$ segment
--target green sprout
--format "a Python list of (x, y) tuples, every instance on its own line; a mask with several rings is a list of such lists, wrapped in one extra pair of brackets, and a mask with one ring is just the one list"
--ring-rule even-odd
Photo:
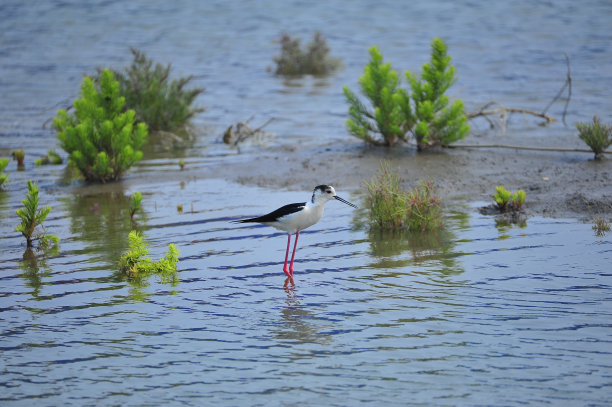
[[(15, 227), (14, 231), (21, 232), (26, 239), (28, 248), (33, 247), (33, 241), (38, 240), (41, 248), (46, 250), (52, 242), (56, 247), (60, 240), (56, 235), (47, 234), (42, 222), (46, 219), (52, 207), (48, 206), (38, 209), (39, 199), (39, 190), (37, 185), (28, 180), (28, 193), (26, 197), (22, 202), (24, 206), (16, 211), (17, 215), (21, 218), (21, 223)], [(43, 230), (39, 233), (34, 232), (39, 225)]]
[(520, 211), (525, 201), (526, 197), (526, 193), (521, 189), (519, 189), (516, 193), (512, 194), (512, 200), (511, 205), (518, 211)]
[(9, 162), (9, 158), (0, 158), (0, 188), (7, 182), (8, 178), (8, 174), (4, 174), (4, 169), (8, 166)]
[(497, 208), (501, 211), (502, 211), (506, 210), (507, 206), (510, 201), (512, 195), (510, 191), (506, 190), (504, 186), (502, 185), (496, 187), (496, 192), (493, 197), (497, 205)]
[(136, 192), (131, 196), (130, 203), (130, 218), (133, 220), (135, 214), (140, 208), (141, 203), (142, 199), (142, 195), (140, 192)]
[(14, 150), (11, 155), (12, 155), (13, 159), (17, 161), (19, 167), (23, 166), (24, 164), (25, 152), (21, 149), (17, 149), (19, 150)]
[(35, 160), (35, 164), (36, 166), (52, 164), (53, 165), (58, 165), (63, 163), (63, 161), (61, 157), (53, 150), (49, 150), (47, 154), (39, 159)]

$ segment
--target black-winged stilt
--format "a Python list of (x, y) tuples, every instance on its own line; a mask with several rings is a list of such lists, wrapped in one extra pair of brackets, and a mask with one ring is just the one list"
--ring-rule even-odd
[[(283, 271), (292, 281), (293, 273), (293, 264), (295, 256), (298, 238), (301, 231), (317, 223), (322, 218), (325, 204), (332, 199), (334, 199), (356, 208), (355, 205), (337, 196), (333, 187), (328, 185), (320, 185), (314, 188), (312, 199), (308, 202), (296, 203), (285, 205), (274, 211), (262, 216), (236, 221), (234, 223), (260, 223), (271, 226), (277, 229), (287, 232), (288, 236), (287, 246)], [(287, 267), (288, 256), (290, 247), (291, 234), (296, 234), (293, 251), (289, 267)]]

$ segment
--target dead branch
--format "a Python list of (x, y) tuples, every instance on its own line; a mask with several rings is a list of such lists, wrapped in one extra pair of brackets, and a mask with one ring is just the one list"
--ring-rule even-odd
[[(589, 149), (561, 148), (544, 147), (522, 146), (511, 145), (497, 144), (479, 144), (475, 145), (459, 144), (452, 145), (448, 145), (447, 148), (501, 148), (523, 150), (541, 151), (560, 152), (574, 152), (589, 153), (593, 154), (593, 150)], [(612, 151), (604, 151), (603, 154), (612, 154)]]
[(570, 61), (568, 55), (564, 53), (566, 59), (567, 69), (567, 75), (566, 80), (561, 88), (555, 96), (551, 101), (546, 107), (543, 112), (544, 115), (554, 102), (560, 99), (561, 96), (567, 87), (568, 89), (568, 96), (567, 96), (562, 117), (562, 121), (566, 127), (567, 125), (565, 119), (567, 111), (568, 106), (571, 98), (572, 92), (572, 81), (570, 69)]
[(252, 115), (249, 119), (244, 122), (239, 122), (235, 125), (230, 125), (226, 130), (223, 135), (223, 143), (228, 144), (235, 146), (251, 137), (264, 133), (262, 129), (275, 119), (273, 118), (267, 120), (264, 124), (260, 126), (253, 130), (247, 123), (252, 120), (253, 116)]
[[(484, 117), (490, 124), (492, 129), (495, 125), (489, 117), (490, 116), (496, 117), (497, 125), (502, 129), (502, 133), (505, 137), (508, 118), (512, 113), (518, 113), (527, 114), (541, 118), (546, 121), (540, 125), (546, 125), (554, 121), (555, 119), (549, 115), (528, 109), (523, 108), (507, 107), (498, 102), (490, 101), (484, 105), (476, 112), (467, 112), (466, 115), (469, 120), (478, 117)], [(492, 106), (499, 106), (496, 108), (488, 109)]]

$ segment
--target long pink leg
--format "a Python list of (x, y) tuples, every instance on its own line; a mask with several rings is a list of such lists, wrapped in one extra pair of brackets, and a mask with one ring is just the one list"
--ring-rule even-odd
[(288, 234), (288, 239), (286, 252), (283, 270), (285, 274), (289, 277), (293, 276), (292, 275), (288, 269), (287, 267), (287, 263), (290, 246), (290, 244), (291, 234)]
[(293, 265), (296, 251), (298, 239), (299, 237), (299, 230), (296, 234), (294, 243), (294, 247), (290, 264), (289, 270), (291, 274), (290, 276), (292, 277), (293, 275)]

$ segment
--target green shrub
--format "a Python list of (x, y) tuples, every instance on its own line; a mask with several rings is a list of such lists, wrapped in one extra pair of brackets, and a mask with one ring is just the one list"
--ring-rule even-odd
[(146, 123), (139, 123), (135, 126), (135, 114), (133, 110), (123, 111), (126, 98), (119, 96), (119, 85), (111, 71), (106, 68), (100, 75), (99, 90), (91, 77), (85, 77), (81, 87), (81, 99), (74, 101), (74, 112), (69, 113), (61, 108), (53, 122), (53, 126), (57, 131), (61, 146), (69, 155), (69, 163), (75, 166), (88, 181), (106, 182), (118, 179), (125, 171), (142, 159), (141, 149), (146, 142), (148, 134)]
[(131, 51), (134, 57), (132, 64), (124, 72), (114, 71), (115, 75), (119, 84), (119, 94), (125, 97), (126, 108), (135, 110), (137, 120), (146, 123), (151, 131), (167, 131), (171, 132), (185, 129), (190, 119), (196, 114), (204, 111), (204, 109), (191, 106), (198, 95), (204, 92), (203, 88), (186, 89), (193, 77), (191, 76), (170, 80), (171, 64), (165, 66), (158, 63), (154, 65), (152, 60), (147, 58), (143, 52), (132, 48)]
[(519, 189), (516, 193), (512, 194), (512, 203), (513, 207), (518, 211), (520, 211), (524, 203), (526, 198), (526, 194), (523, 190)]
[(7, 182), (8, 178), (8, 174), (4, 174), (4, 169), (8, 166), (9, 162), (9, 158), (0, 158), (0, 189)]
[[(39, 190), (35, 183), (28, 181), (28, 193), (26, 197), (22, 202), (25, 207), (16, 211), (17, 215), (21, 218), (21, 223), (15, 227), (14, 231), (21, 232), (26, 239), (28, 248), (33, 247), (33, 241), (38, 240), (41, 248), (45, 249), (49, 247), (50, 243), (57, 245), (59, 241), (58, 237), (47, 233), (42, 223), (46, 219), (51, 209), (50, 205), (38, 210), (39, 196)], [(37, 226), (42, 227), (42, 232), (36, 233)]]
[[(365, 141), (373, 144), (391, 146), (400, 141), (407, 141), (407, 133), (411, 133), (415, 140), (419, 151), (438, 145), (446, 146), (465, 137), (469, 131), (466, 115), (463, 110), (463, 103), (458, 99), (449, 105), (449, 99), (444, 93), (455, 81), (455, 69), (450, 63), (451, 58), (447, 54), (447, 47), (441, 38), (435, 38), (431, 44), (431, 61), (423, 66), (423, 71), (420, 77), (408, 71), (404, 73), (410, 85), (411, 93), (401, 88), (399, 79), (389, 63), (383, 64), (381, 55), (376, 47), (370, 48), (370, 61), (359, 80), (363, 94), (369, 99), (372, 109), (363, 104), (356, 95), (345, 86), (344, 93), (349, 105), (349, 118), (346, 123), (349, 133)], [(382, 139), (374, 135), (380, 134)]]
[(316, 75), (325, 75), (330, 73), (337, 69), (341, 64), (340, 60), (328, 55), (330, 50), (326, 40), (318, 30), (314, 34), (313, 41), (307, 45), (306, 50), (301, 50), (300, 39), (293, 39), (286, 33), (281, 36), (281, 55), (273, 59), (277, 65), (275, 73), (278, 75), (303, 75), (307, 74)]
[(130, 217), (132, 220), (136, 212), (140, 209), (140, 205), (142, 200), (142, 195), (140, 192), (136, 192), (131, 196), (130, 203)]
[(119, 264), (120, 270), (127, 275), (130, 280), (142, 283), (145, 279), (154, 274), (159, 275), (162, 282), (175, 282), (177, 279), (176, 272), (176, 268), (178, 261), (179, 252), (174, 244), (169, 244), (165, 257), (157, 261), (154, 261), (147, 257), (148, 251), (148, 245), (145, 241), (144, 237), (137, 231), (131, 231), (128, 236), (129, 242), (129, 250), (120, 257)]
[[(372, 144), (391, 146), (402, 140), (406, 141), (406, 134), (411, 123), (406, 123), (406, 118), (411, 116), (409, 100), (405, 91), (399, 87), (400, 82), (396, 72), (392, 70), (390, 63), (383, 63), (383, 57), (375, 46), (370, 48), (370, 61), (359, 80), (362, 93), (369, 99), (372, 108), (367, 107), (359, 99), (347, 86), (343, 87), (344, 94), (349, 104), (349, 118), (346, 122), (347, 129), (352, 135)], [(375, 136), (379, 133), (383, 138)]]
[(431, 62), (423, 65), (420, 79), (415, 75), (408, 71), (405, 74), (411, 86), (412, 92), (411, 96), (414, 103), (414, 118), (407, 119), (416, 123), (413, 131), (417, 144), (418, 149), (422, 150), (430, 146), (440, 145), (445, 146), (462, 139), (469, 133), (469, 127), (463, 108), (463, 102), (457, 98), (449, 107), (449, 98), (444, 94), (456, 80), (454, 66), (450, 65), (451, 58), (447, 53), (447, 47), (443, 40), (435, 37), (431, 44)]
[(388, 163), (382, 162), (378, 176), (365, 184), (368, 193), (366, 201), (371, 227), (376, 229), (391, 230), (406, 229), (412, 231), (422, 231), (438, 229), (442, 226), (441, 201), (436, 197), (434, 185), (429, 182), (422, 182), (411, 191), (405, 192), (400, 188), (401, 178), (390, 169)]
[(63, 163), (63, 161), (61, 157), (53, 150), (49, 150), (46, 156), (44, 156), (39, 159), (35, 160), (35, 164), (36, 166), (52, 164), (53, 165), (58, 165)]
[(593, 118), (593, 123), (577, 123), (576, 126), (579, 132), (579, 136), (591, 149), (595, 155), (595, 159), (599, 159), (603, 158), (603, 153), (612, 143), (612, 126), (608, 125), (602, 124), (600, 119), (596, 115)]

